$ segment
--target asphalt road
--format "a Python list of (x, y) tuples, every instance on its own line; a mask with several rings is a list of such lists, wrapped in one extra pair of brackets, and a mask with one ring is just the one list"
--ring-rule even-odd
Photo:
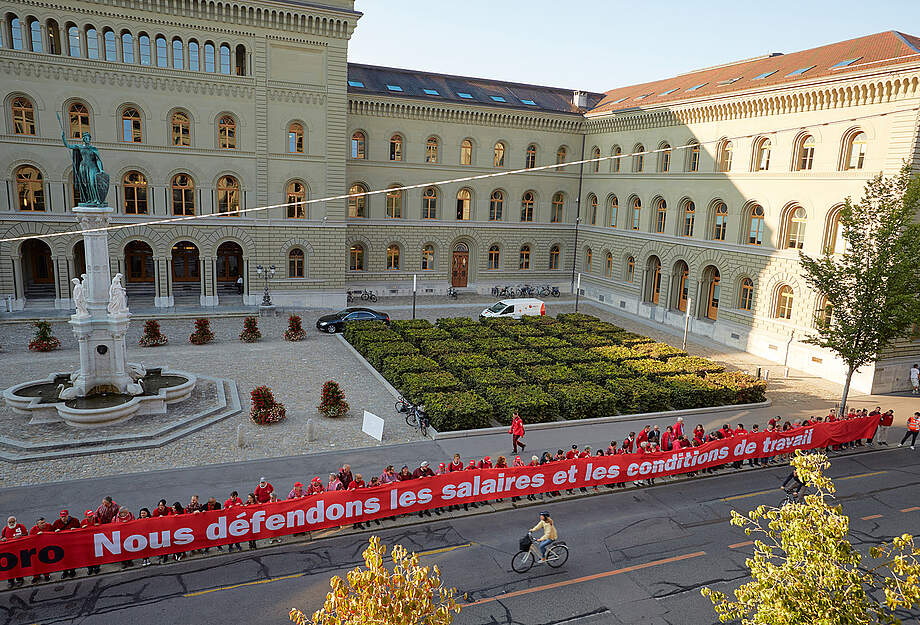
[[(467, 604), (454, 623), (465, 625), (525, 624), (529, 625), (602, 624), (697, 625), (717, 622), (707, 600), (698, 593), (703, 585), (729, 591), (745, 579), (744, 559), (751, 551), (748, 537), (728, 524), (729, 511), (779, 503), (779, 486), (789, 469), (771, 468), (601, 495), (540, 506), (551, 511), (571, 552), (569, 562), (558, 571), (539, 566), (520, 576), (509, 567), (519, 537), (535, 520), (540, 508), (533, 507), (455, 519), (434, 518), (424, 524), (376, 531), (386, 544), (400, 543), (441, 567), (446, 583), (468, 595)], [(306, 545), (284, 546), (163, 566), (0, 593), (0, 622), (13, 624), (94, 623), (284, 623), (291, 606), (311, 612), (322, 604), (330, 577), (358, 564), (369, 533), (328, 537)], [(900, 533), (916, 531), (920, 517), (917, 488), (920, 478), (916, 452), (895, 449), (833, 459), (830, 475), (837, 479), (838, 494), (858, 543), (867, 546)]]

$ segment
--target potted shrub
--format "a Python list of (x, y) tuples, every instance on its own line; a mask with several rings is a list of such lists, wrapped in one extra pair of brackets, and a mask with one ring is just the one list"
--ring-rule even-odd
[(349, 405), (345, 400), (345, 396), (337, 382), (330, 380), (324, 383), (321, 396), (321, 403), (318, 407), (319, 411), (328, 417), (337, 417), (345, 415), (349, 409)]
[(197, 345), (202, 345), (210, 342), (214, 339), (214, 335), (210, 328), (210, 323), (208, 318), (200, 318), (195, 320), (195, 330), (189, 337), (190, 343)]
[(302, 327), (302, 319), (299, 315), (291, 314), (288, 320), (289, 324), (287, 329), (282, 333), (286, 341), (300, 341), (306, 339), (306, 333)]
[(253, 422), (260, 425), (264, 425), (281, 421), (286, 418), (285, 405), (276, 401), (270, 388), (264, 385), (256, 388), (251, 392), (251, 406), (250, 417)]
[(166, 336), (162, 334), (160, 327), (159, 322), (155, 320), (147, 320), (144, 325), (144, 329), (143, 334), (139, 341), (139, 345), (145, 347), (163, 346), (169, 341)]
[(257, 320), (255, 317), (249, 316), (244, 319), (243, 329), (239, 336), (242, 341), (251, 343), (258, 341), (261, 337), (261, 333), (258, 328)]
[(59, 348), (61, 344), (59, 340), (52, 333), (51, 323), (42, 319), (31, 324), (35, 327), (35, 332), (28, 346), (29, 350), (34, 351), (46, 352)]

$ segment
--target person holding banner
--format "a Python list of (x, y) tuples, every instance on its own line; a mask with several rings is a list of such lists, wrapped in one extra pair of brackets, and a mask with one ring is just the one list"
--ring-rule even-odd
[[(51, 527), (52, 531), (57, 532), (75, 529), (80, 529), (80, 521), (69, 515), (69, 511), (65, 509), (60, 511), (59, 518), (55, 520)], [(76, 577), (76, 569), (66, 569), (62, 574), (61, 580), (71, 577)]]
[[(23, 537), (29, 534), (25, 526), (18, 522), (15, 516), (9, 516), (7, 524), (0, 533), (0, 541), (4, 542), (13, 539)], [(8, 587), (11, 588), (15, 585), (22, 585), (24, 582), (24, 578), (18, 577), (14, 579), (12, 578), (8, 580)]]

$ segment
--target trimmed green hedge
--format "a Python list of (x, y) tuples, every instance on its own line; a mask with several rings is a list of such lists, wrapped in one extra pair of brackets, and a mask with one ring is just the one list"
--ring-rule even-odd
[(606, 389), (616, 396), (617, 411), (621, 414), (631, 414), (669, 410), (671, 406), (671, 389), (643, 377), (634, 378), (620, 378), (608, 380), (605, 385)]
[(679, 406), (683, 409), (723, 405), (733, 401), (733, 393), (728, 389), (716, 383), (691, 374), (669, 376), (663, 379), (662, 383), (671, 389), (672, 396), (671, 401), (671, 406)]
[(553, 383), (566, 383), (578, 381), (582, 378), (572, 367), (555, 364), (520, 367), (519, 372), (526, 380), (538, 383), (543, 386)]
[(476, 339), (469, 340), (469, 344), (473, 347), (474, 351), (480, 351), (490, 353), (499, 351), (520, 349), (522, 345), (513, 339), (501, 336)]
[(372, 331), (383, 331), (388, 329), (385, 323), (381, 321), (357, 321), (346, 323), (343, 332), (343, 336), (348, 342), (352, 343), (355, 336), (363, 332)]
[(643, 343), (634, 345), (633, 349), (637, 352), (643, 354), (644, 357), (653, 358), (660, 360), (667, 360), (674, 357), (687, 356), (687, 352), (674, 347), (668, 344), (655, 342), (656, 343)]
[(382, 372), (385, 378), (393, 384), (401, 379), (401, 376), (406, 373), (417, 373), (429, 371), (434, 371), (440, 369), (440, 365), (432, 359), (421, 355), (395, 355), (391, 356), (385, 356), (383, 360)]
[(534, 423), (554, 421), (559, 417), (559, 408), (557, 399), (538, 385), (522, 385), (517, 387), (511, 388), (492, 386), (485, 388), (481, 391), (483, 395), (493, 406), (493, 415), (501, 424), (509, 425), (514, 411), (517, 410), (525, 423)]
[(643, 359), (643, 355), (629, 347), (618, 345), (611, 346), (592, 348), (591, 351), (596, 354), (607, 360), (611, 360), (617, 362), (623, 362), (629, 360)]
[(422, 398), (428, 416), (431, 424), (436, 430), (441, 431), (476, 429), (490, 426), (490, 417), (493, 410), (492, 405), (476, 393), (468, 391), (446, 392), (426, 393)]
[(571, 344), (560, 338), (544, 336), (522, 336), (517, 340), (527, 348), (540, 351), (549, 349), (567, 347), (571, 347)]
[(581, 419), (611, 416), (616, 413), (617, 398), (611, 392), (592, 382), (581, 382), (568, 384), (550, 384), (549, 393), (556, 397), (559, 403), (561, 416), (566, 419)]
[(651, 358), (641, 358), (639, 359), (626, 361), (624, 365), (634, 370), (637, 374), (652, 378), (659, 378), (665, 376), (676, 375), (686, 373), (686, 370), (673, 362), (673, 359), (669, 361), (663, 361)]
[(397, 333), (391, 330), (369, 330), (356, 333), (351, 341), (356, 350), (363, 353), (369, 344), (387, 342), (403, 342), (403, 338)]
[(601, 321), (598, 317), (581, 313), (561, 313), (556, 316), (557, 320), (568, 323), (573, 323), (577, 324), (582, 323), (597, 322)]
[(468, 352), (473, 350), (472, 346), (468, 343), (463, 341), (452, 339), (447, 340), (437, 340), (423, 341), (420, 346), (420, 350), (424, 355), (435, 356), (450, 353)]
[(456, 373), (460, 379), (468, 385), (475, 389), (479, 389), (490, 386), (503, 387), (514, 387), (524, 384), (524, 379), (508, 368), (498, 367), (493, 367), (489, 368), (474, 368)]
[(520, 349), (498, 351), (493, 354), (493, 357), (502, 364), (516, 368), (529, 365), (545, 364), (551, 362), (551, 358), (538, 352), (518, 348)]
[(410, 328), (404, 331), (406, 339), (416, 345), (420, 345), (424, 341), (431, 341), (448, 340), (452, 338), (450, 334), (444, 329), (433, 327), (428, 328)]
[(497, 367), (498, 363), (488, 355), (476, 353), (468, 352), (466, 353), (455, 353), (441, 355), (439, 359), (444, 368), (457, 375), (464, 370), (473, 368), (492, 367)]
[(608, 380), (614, 378), (635, 377), (636, 373), (627, 366), (616, 362), (605, 360), (582, 363), (575, 363), (570, 366), (582, 379), (602, 384)]
[(612, 323), (601, 321), (596, 321), (592, 322), (586, 322), (580, 325), (586, 330), (589, 330), (596, 333), (609, 334), (619, 334), (625, 331), (623, 328)]
[(601, 356), (588, 350), (572, 347), (560, 348), (546, 350), (545, 353), (555, 361), (563, 363), (568, 363), (589, 362), (602, 360)]
[(534, 336), (543, 336), (544, 334), (540, 327), (533, 325), (525, 325), (519, 323), (515, 325), (500, 325), (496, 327), (498, 331), (507, 336), (513, 337)]
[(754, 376), (740, 372), (723, 372), (706, 374), (706, 380), (722, 386), (734, 393), (734, 404), (756, 403), (766, 401), (765, 393), (767, 384), (765, 380), (758, 379)]
[(407, 373), (403, 375), (400, 383), (401, 391), (414, 403), (419, 403), (423, 395), (428, 393), (458, 391), (463, 390), (463, 386), (459, 379), (447, 371), (430, 371), (421, 373)]
[(371, 343), (367, 344), (361, 352), (364, 357), (379, 371), (382, 367), (384, 359), (388, 357), (412, 355), (417, 354), (417, 348), (409, 343), (387, 341), (385, 342)]
[(393, 320), (390, 324), (390, 328), (403, 334), (405, 330), (412, 328), (417, 329), (434, 327), (429, 321), (421, 319), (416, 319), (412, 320)]
[(608, 335), (589, 333), (579, 333), (565, 336), (565, 340), (575, 346), (587, 349), (588, 348), (616, 345), (617, 343), (615, 339)]
[(719, 373), (724, 372), (725, 369), (723, 365), (701, 357), (685, 356), (677, 356), (667, 360), (668, 364), (673, 364), (681, 368), (686, 372), (691, 373), (702, 374)]
[(480, 325), (462, 326), (452, 327), (448, 329), (451, 336), (462, 340), (474, 340), (492, 338), (505, 338), (494, 330)]
[(622, 332), (617, 334), (611, 335), (615, 338), (623, 345), (627, 346), (631, 346), (646, 343), (650, 343), (655, 342), (650, 338), (630, 332)]
[(449, 317), (447, 318), (440, 318), (436, 320), (436, 325), (441, 328), (448, 329), (460, 327), (474, 327), (480, 325), (476, 320), (466, 317)]

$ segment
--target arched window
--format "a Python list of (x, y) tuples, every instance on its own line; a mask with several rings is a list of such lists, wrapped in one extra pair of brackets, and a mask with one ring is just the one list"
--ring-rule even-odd
[(182, 147), (189, 147), (191, 144), (190, 130), (191, 132), (190, 117), (185, 111), (174, 111), (171, 117), (171, 137), (173, 146)]
[(22, 97), (18, 97), (13, 99), (11, 104), (14, 134), (34, 136), (36, 133), (36, 126), (34, 108), (32, 103), (28, 98)]
[(356, 243), (351, 245), (349, 253), (349, 271), (365, 271), (365, 249), (360, 243)]
[(771, 139), (763, 138), (756, 142), (753, 171), (765, 171), (769, 170), (772, 145)]
[(303, 125), (297, 122), (294, 122), (289, 125), (288, 132), (288, 152), (293, 154), (297, 153), (301, 154), (305, 152), (304, 143), (304, 130)]
[(722, 202), (718, 202), (713, 208), (713, 221), (712, 240), (717, 241), (724, 241), (726, 235), (728, 210), (726, 205)]
[(738, 308), (742, 310), (751, 312), (753, 304), (754, 288), (753, 281), (749, 278), (743, 278), (740, 283)]
[(353, 218), (363, 218), (367, 217), (367, 189), (362, 183), (355, 183), (349, 188), (348, 209), (348, 217)]
[(864, 165), (867, 147), (867, 141), (866, 134), (860, 131), (850, 136), (847, 143), (845, 161), (847, 170), (862, 170)]
[(610, 200), (609, 211), (609, 225), (616, 228), (618, 216), (618, 198), (615, 196), (611, 196)]
[(557, 192), (552, 196), (551, 209), (551, 223), (561, 223), (564, 216), (564, 194), (561, 192)]
[(425, 162), (435, 164), (439, 162), (439, 157), (438, 153), (439, 149), (439, 140), (433, 136), (426, 140)]
[(141, 116), (137, 109), (128, 107), (124, 109), (121, 116), (122, 122), (122, 132), (121, 141), (128, 143), (141, 143), (143, 139), (142, 134), (142, 127)]
[(58, 23), (52, 19), (48, 19), (46, 24), (49, 46), (49, 53), (56, 55), (62, 55), (62, 44), (60, 31)]
[(614, 158), (611, 159), (611, 169), (612, 173), (620, 173), (621, 169), (621, 165), (622, 157), (621, 159), (622, 151), (619, 146), (614, 146), (611, 154)]
[(635, 270), (635, 257), (629, 256), (626, 263), (626, 268), (625, 281), (631, 284), (634, 280)]
[(591, 153), (591, 157), (593, 160), (592, 165), (592, 169), (594, 173), (599, 173), (600, 165), (600, 157), (601, 153), (599, 147), (594, 147)]
[(720, 299), (720, 292), (721, 288), (720, 281), (720, 272), (714, 267), (709, 266), (703, 273), (707, 276), (708, 288), (708, 296), (705, 315), (708, 319), (715, 321), (718, 316), (718, 311)]
[(87, 58), (95, 60), (99, 58), (99, 41), (98, 32), (93, 26), (87, 26), (85, 30), (87, 45)]
[(841, 254), (845, 252), (847, 246), (846, 240), (843, 236), (843, 229), (840, 223), (840, 217), (841, 207), (836, 207), (830, 211), (827, 218), (827, 222), (824, 246), (826, 254)]
[(720, 147), (719, 158), (719, 172), (730, 172), (733, 158), (733, 143), (730, 141), (723, 141)]
[(658, 171), (662, 173), (669, 173), (671, 157), (671, 145), (665, 142), (659, 146), (659, 164)]
[(147, 197), (148, 185), (146, 177), (141, 173), (137, 171), (128, 171), (123, 178), (123, 195), (124, 201), (123, 206), (125, 214), (144, 215), (148, 214), (148, 201)]
[(748, 231), (747, 244), (752, 245), (762, 245), (764, 232), (764, 209), (759, 205), (754, 204), (750, 209), (748, 222)]
[(655, 305), (659, 305), (661, 288), (661, 263), (657, 256), (653, 256), (649, 258), (647, 269), (648, 282), (647, 287), (647, 296), (646, 301)]
[(115, 33), (109, 29), (105, 29), (103, 36), (104, 41), (105, 61), (117, 62), (117, 46)]
[(7, 18), (9, 22), (12, 49), (17, 50), (24, 50), (22, 25), (18, 17), (10, 13)]
[(303, 250), (298, 248), (294, 248), (289, 251), (288, 258), (289, 262), (288, 267), (288, 278), (305, 278), (305, 256)]
[(421, 258), (421, 269), (425, 271), (433, 270), (435, 259), (434, 250), (433, 246), (429, 244), (424, 246), (422, 249)]
[(493, 167), (503, 167), (504, 165), (505, 145), (501, 142), (496, 142), (494, 146), (493, 155)]
[(807, 218), (805, 209), (799, 206), (791, 209), (787, 211), (787, 217), (785, 226), (786, 234), (785, 247), (792, 249), (803, 249)]
[(686, 237), (692, 237), (693, 233), (695, 218), (695, 204), (691, 200), (684, 203), (683, 217), (680, 235)]
[(826, 296), (820, 295), (817, 299), (815, 313), (815, 326), (818, 327), (829, 325), (831, 323), (833, 316), (833, 305), (828, 300)]
[(205, 72), (212, 73), (216, 71), (216, 50), (214, 44), (210, 42), (206, 42), (204, 46), (204, 64)]
[(611, 252), (607, 252), (605, 256), (605, 267), (604, 274), (606, 278), (612, 278), (613, 262), (613, 257)]
[(432, 187), (427, 187), (422, 194), (422, 219), (437, 219), (438, 196), (438, 192), (436, 188)]
[(171, 181), (172, 199), (172, 211), (174, 215), (178, 216), (195, 215), (194, 183), (191, 177), (187, 174), (176, 174)]
[(645, 149), (643, 145), (637, 144), (633, 149), (633, 173), (642, 173), (644, 166), (644, 155)]
[(237, 127), (236, 120), (231, 115), (225, 115), (220, 117), (218, 125), (218, 146), (222, 149), (237, 149)]
[(308, 200), (306, 186), (301, 182), (295, 180), (288, 183), (285, 191), (287, 208), (287, 218), (306, 219), (308, 214), (306, 200)]
[[(567, 155), (567, 149), (565, 146), (561, 146), (557, 149), (556, 156), (556, 164), (559, 165), (565, 163)], [(566, 169), (563, 167), (559, 167), (556, 171), (563, 171)]]
[(641, 200), (635, 197), (632, 203), (631, 215), (630, 228), (633, 230), (640, 230), (641, 206)]
[(532, 168), (536, 166), (537, 147), (533, 143), (527, 146), (525, 154), (525, 168)]
[(560, 249), (558, 245), (554, 245), (550, 248), (549, 255), (549, 270), (558, 270), (560, 266)]
[(172, 41), (173, 63), (173, 68), (179, 70), (184, 69), (184, 46), (182, 40), (178, 38), (174, 38)]
[(246, 50), (244, 44), (237, 44), (235, 51), (234, 73), (238, 76), (246, 76)]
[(156, 59), (156, 63), (157, 67), (164, 68), (168, 68), (168, 46), (166, 38), (161, 35), (157, 35), (155, 39)]
[(227, 75), (231, 75), (231, 53), (229, 45), (225, 44), (221, 44), (219, 51), (220, 53), (220, 72)]
[(468, 139), (464, 139), (461, 143), (460, 150), (460, 165), (472, 165), (472, 154), (473, 148), (472, 141)]
[(40, 22), (34, 18), (30, 18), (28, 23), (29, 25), (29, 30), (31, 47), (31, 51), (37, 53), (43, 52), (42, 39), (42, 31)]
[(189, 70), (194, 71), (200, 71), (201, 68), (200, 63), (200, 55), (198, 42), (194, 40), (189, 40), (188, 45)]
[(217, 185), (217, 212), (220, 214), (238, 213), (240, 206), (240, 185), (238, 179), (232, 176), (223, 176), (219, 178)]
[(503, 217), (503, 209), (504, 195), (501, 190), (494, 190), (490, 196), (489, 215), (489, 221), (501, 221)]
[(145, 33), (141, 33), (138, 38), (139, 48), (140, 64), (146, 66), (150, 66), (152, 61), (151, 44), (150, 37)]
[(390, 190), (386, 193), (386, 216), (392, 218), (401, 218), (401, 211), (403, 200), (403, 191), (398, 188), (398, 185), (396, 189)]
[(129, 64), (134, 64), (134, 56), (133, 37), (131, 33), (127, 31), (121, 33), (122, 53), (122, 62)]
[(45, 211), (44, 196), (43, 177), (41, 173), (36, 167), (25, 165), (16, 169), (15, 173), (16, 187), (18, 202), (18, 209), (22, 211)]
[[(665, 200), (659, 198), (656, 203), (655, 220), (655, 233), (664, 233), (666, 225), (667, 207)], [(636, 226), (632, 229), (638, 229)]]
[(491, 245), (488, 251), (488, 270), (500, 270), (500, 249), (498, 245)]
[(688, 282), (689, 273), (689, 269), (685, 261), (679, 261), (675, 264), (674, 271), (674, 277), (677, 279), (675, 284), (676, 290), (675, 297), (677, 311), (686, 312), (687, 308), (689, 293), (689, 286)]
[(78, 139), (82, 137), (83, 133), (90, 133), (90, 114), (88, 108), (83, 103), (72, 103), (68, 109), (68, 113), (70, 136), (73, 139)]
[(776, 299), (774, 309), (774, 318), (779, 319), (790, 320), (792, 316), (792, 311), (794, 300), (794, 296), (793, 289), (787, 285), (782, 285), (777, 290)]
[(801, 171), (807, 171), (812, 170), (814, 159), (816, 142), (812, 135), (805, 135), (799, 139), (796, 163), (796, 170)]
[(593, 266), (593, 250), (588, 246), (585, 250), (584, 265), (584, 271), (589, 274), (592, 272)]
[(701, 152), (699, 143), (693, 142), (687, 151), (688, 152), (687, 169), (688, 172), (698, 172), (699, 170)]
[(351, 159), (366, 159), (366, 136), (364, 132), (360, 131), (355, 131), (351, 138)]
[(527, 191), (522, 195), (521, 206), (521, 222), (532, 222), (534, 218), (534, 211), (535, 197), (533, 192)]
[(391, 244), (387, 247), (386, 254), (386, 270), (398, 271), (400, 262), (400, 247), (396, 244)]
[(530, 245), (524, 245), (520, 248), (519, 255), (519, 270), (526, 270), (530, 269)]
[(394, 161), (403, 161), (403, 156), (402, 152), (403, 146), (403, 140), (402, 136), (398, 134), (395, 134), (391, 136), (389, 144), (389, 160)]
[(594, 194), (590, 194), (588, 200), (589, 198), (589, 215), (590, 225), (596, 225), (597, 223), (598, 203), (597, 198)]
[(469, 220), (471, 216), (471, 192), (467, 189), (462, 189), (457, 192), (456, 220)]
[(78, 59), (81, 55), (80, 43), (80, 33), (79, 29), (76, 25), (70, 24), (67, 28), (68, 50), (70, 56)]

